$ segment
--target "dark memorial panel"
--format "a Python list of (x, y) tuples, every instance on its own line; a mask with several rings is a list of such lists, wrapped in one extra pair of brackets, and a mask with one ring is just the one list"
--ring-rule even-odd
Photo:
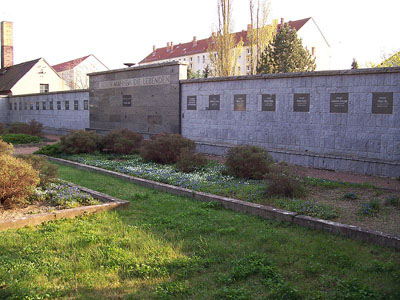
[(392, 114), (393, 112), (393, 92), (380, 92), (376, 93), (373, 93), (372, 106), (372, 113), (375, 114)]
[(246, 111), (246, 96), (245, 94), (242, 94), (238, 95), (234, 95), (234, 111)]
[(262, 111), (276, 111), (276, 95), (274, 94), (263, 94), (262, 97)]
[(294, 94), (293, 109), (294, 112), (309, 112), (310, 110), (310, 94)]
[(132, 105), (132, 95), (123, 95), (123, 103), (122, 101), (123, 107), (131, 107)]
[(209, 98), (209, 110), (220, 110), (220, 95), (210, 95)]
[(333, 113), (348, 113), (348, 106), (349, 94), (347, 93), (332, 93), (330, 96), (330, 112)]
[(197, 97), (195, 96), (188, 96), (187, 99), (187, 110), (196, 110), (197, 108)]

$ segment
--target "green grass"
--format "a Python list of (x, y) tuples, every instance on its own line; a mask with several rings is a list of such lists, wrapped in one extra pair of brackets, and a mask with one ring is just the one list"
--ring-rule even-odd
[(39, 137), (26, 134), (18, 133), (8, 133), (10, 134), (5, 134), (0, 136), (0, 137), (4, 142), (14, 144), (24, 144), (37, 143), (41, 142), (41, 138)]
[(60, 178), (117, 197), (131, 201), (130, 209), (53, 222), (33, 228), (27, 228), (0, 233), (0, 299), (186, 299), (397, 299), (400, 295), (400, 254), (392, 250), (302, 228), (288, 224), (269, 221), (222, 209), (220, 205), (205, 203), (140, 187), (118, 179), (59, 165)]

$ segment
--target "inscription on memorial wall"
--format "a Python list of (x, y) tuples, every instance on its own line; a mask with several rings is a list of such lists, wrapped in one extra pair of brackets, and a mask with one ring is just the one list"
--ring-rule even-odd
[(372, 106), (372, 113), (375, 114), (392, 114), (393, 112), (393, 93), (391, 92), (382, 92), (380, 93), (373, 93)]
[(209, 98), (209, 110), (220, 110), (220, 95), (210, 95)]
[(246, 95), (244, 94), (240, 94), (238, 95), (234, 95), (234, 111), (246, 111)]
[(294, 94), (293, 107), (293, 111), (296, 112), (309, 112), (310, 110), (310, 94)]
[(348, 113), (348, 104), (349, 94), (347, 93), (332, 93), (330, 96), (330, 112), (333, 113)]
[(197, 108), (197, 96), (188, 96), (187, 99), (187, 110), (196, 110)]
[(276, 95), (274, 94), (263, 94), (262, 97), (262, 111), (276, 111)]
[(143, 77), (124, 79), (108, 81), (103, 81), (98, 83), (98, 89), (119, 88), (135, 87), (144, 86), (161, 85), (166, 84), (170, 84), (170, 75), (161, 75), (157, 76)]

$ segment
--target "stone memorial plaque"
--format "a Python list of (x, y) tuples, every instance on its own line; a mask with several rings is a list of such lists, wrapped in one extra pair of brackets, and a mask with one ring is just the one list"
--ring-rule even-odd
[(187, 99), (187, 110), (197, 110), (197, 97), (195, 96), (188, 96)]
[(348, 113), (348, 106), (349, 94), (347, 93), (334, 93), (330, 94), (330, 112), (333, 113)]
[(209, 110), (220, 110), (220, 95), (210, 95), (209, 98)]
[(276, 95), (274, 94), (263, 94), (262, 97), (262, 111), (276, 111)]
[(242, 94), (238, 95), (234, 95), (234, 111), (246, 111), (246, 96), (245, 94)]
[(309, 112), (310, 110), (310, 94), (294, 94), (293, 109), (294, 112)]
[(378, 93), (373, 93), (372, 106), (372, 113), (375, 114), (392, 114), (393, 112), (393, 92), (376, 92)]
[(132, 105), (132, 95), (123, 95), (123, 99), (122, 104), (123, 107), (131, 107)]

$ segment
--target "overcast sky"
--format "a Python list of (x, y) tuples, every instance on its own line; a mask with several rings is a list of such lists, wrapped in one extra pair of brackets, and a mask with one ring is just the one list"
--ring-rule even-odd
[[(152, 46), (164, 47), (169, 40), (176, 44), (190, 41), (194, 35), (199, 39), (209, 37), (216, 21), (216, 0), (114, 0), (110, 1), (92, 0), (0, 0), (0, 21), (6, 20), (14, 22), (14, 62), (19, 63), (41, 57), (45, 58), (52, 65), (90, 54), (94, 54), (110, 68), (121, 68), (125, 62), (139, 62), (152, 51)], [(337, 0), (333, 1), (315, 0), (271, 0), (271, 18), (283, 18), (287, 21), (313, 17), (331, 46), (331, 65), (333, 69), (348, 69), (354, 56), (362, 66), (368, 61), (379, 62), (383, 54), (388, 54), (400, 49), (400, 36), (397, 31), (400, 27), (399, 0)], [(248, 0), (233, 0), (234, 4), (233, 16), (235, 31), (244, 30), (249, 22)]]

